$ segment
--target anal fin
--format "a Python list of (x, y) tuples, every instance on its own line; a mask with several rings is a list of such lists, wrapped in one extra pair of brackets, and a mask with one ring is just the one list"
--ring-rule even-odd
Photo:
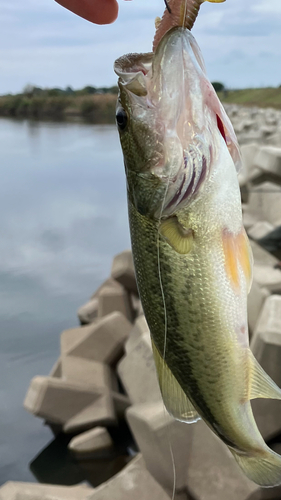
[(177, 420), (188, 423), (194, 423), (200, 420), (200, 416), (186, 395), (159, 352), (152, 339), (152, 346), (160, 388), (165, 406), (169, 414), (173, 416)]
[(274, 399), (281, 399), (281, 389), (277, 385), (271, 378), (264, 370), (249, 349), (249, 378), (248, 395), (247, 399), (255, 399), (259, 398)]

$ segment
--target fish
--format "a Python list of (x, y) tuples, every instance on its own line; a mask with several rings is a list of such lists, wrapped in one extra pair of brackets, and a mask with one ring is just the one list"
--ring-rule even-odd
[(115, 62), (115, 71), (118, 76), (119, 94), (116, 112), (116, 119), (123, 153), (127, 186), (129, 219), (132, 248), (138, 288), (144, 312), (151, 334), (152, 346), (162, 397), (167, 410), (175, 419), (192, 424), (201, 418), (228, 448), (247, 477), (264, 488), (281, 484), (281, 457), (266, 445), (255, 422), (250, 402), (254, 398), (268, 398), (281, 399), (281, 391), (256, 360), (249, 347), (247, 319), (247, 295), (251, 287), (253, 262), (251, 249), (242, 221), (241, 201), (237, 173), (241, 167), (241, 155), (233, 128), (207, 76), (202, 54), (189, 28), (176, 26), (166, 32), (152, 53), (124, 55)]

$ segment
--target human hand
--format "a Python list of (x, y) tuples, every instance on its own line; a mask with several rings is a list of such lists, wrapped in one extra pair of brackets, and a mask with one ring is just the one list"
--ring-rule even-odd
[(118, 13), (118, 4), (116, 0), (56, 0), (59, 4), (76, 14), (85, 19), (96, 24), (109, 24), (115, 21), (117, 17)]

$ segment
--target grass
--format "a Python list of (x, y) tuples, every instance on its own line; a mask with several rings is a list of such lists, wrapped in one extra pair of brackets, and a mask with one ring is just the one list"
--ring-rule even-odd
[(13, 117), (19, 117), (41, 119), (47, 118), (60, 119), (66, 119), (70, 117), (79, 116), (94, 123), (114, 123), (115, 119), (115, 111), (117, 94), (105, 94), (81, 95), (38, 95), (28, 96), (24, 94), (0, 96), (0, 116)]
[[(38, 119), (66, 119), (77, 116), (93, 123), (114, 123), (115, 119), (115, 110), (117, 95), (117, 88), (113, 87), (109, 89), (98, 89), (88, 86), (83, 89), (69, 92), (58, 89), (54, 89), (44, 90), (35, 88), (32, 92), (15, 95), (0, 96), (0, 116), (33, 118)], [(219, 92), (218, 95), (222, 102), (242, 105), (246, 106), (269, 107), (281, 109), (281, 87), (279, 88), (257, 88)], [(101, 91), (106, 93), (99, 93)]]
[(255, 106), (264, 108), (269, 107), (281, 109), (281, 87), (275, 88), (269, 87), (271, 88), (260, 88), (237, 90), (231, 90), (224, 92), (219, 92), (218, 95), (221, 101), (225, 103), (237, 104), (245, 106)]

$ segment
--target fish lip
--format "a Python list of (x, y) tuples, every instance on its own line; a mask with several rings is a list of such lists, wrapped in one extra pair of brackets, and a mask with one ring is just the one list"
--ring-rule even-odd
[(143, 54), (131, 53), (123, 56), (117, 59), (114, 64), (114, 70), (118, 77), (119, 90), (126, 90), (137, 96), (147, 96), (147, 76), (151, 70), (154, 53), (141, 53)]

